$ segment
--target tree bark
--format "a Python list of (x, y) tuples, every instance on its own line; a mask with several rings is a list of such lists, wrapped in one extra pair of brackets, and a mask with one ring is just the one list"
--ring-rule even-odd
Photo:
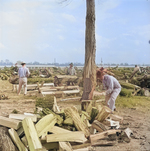
[[(86, 0), (86, 4), (87, 8), (86, 13), (86, 27), (85, 44), (85, 61), (83, 77), (84, 81), (84, 90), (82, 99), (85, 100), (89, 97), (90, 92), (87, 94), (88, 96), (85, 96), (85, 92), (86, 94), (85, 90), (87, 86), (87, 84), (91, 83), (91, 87), (94, 87), (96, 84), (96, 73), (95, 56), (96, 48), (95, 31), (95, 0)], [(90, 81), (90, 82), (86, 84), (85, 82), (86, 80), (85, 79), (91, 80)], [(86, 99), (83, 98), (84, 97), (86, 97)], [(92, 89), (91, 90), (92, 92)]]

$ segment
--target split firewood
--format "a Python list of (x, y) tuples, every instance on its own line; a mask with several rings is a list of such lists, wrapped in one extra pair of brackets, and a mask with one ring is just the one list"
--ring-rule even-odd
[(13, 141), (20, 151), (28, 151), (28, 150), (21, 141), (16, 131), (12, 128), (8, 130), (11, 137)]
[(74, 107), (67, 108), (64, 110), (65, 114), (70, 117), (71, 117), (74, 123), (74, 124), (78, 131), (83, 131), (86, 137), (88, 137), (90, 134), (89, 130), (85, 123), (83, 123), (78, 112), (77, 108), (73, 106)]
[(109, 129), (107, 128), (106, 127), (106, 126), (100, 122), (96, 120), (92, 123), (92, 127), (98, 131), (99, 132), (107, 131)]
[(48, 114), (52, 114), (56, 117), (57, 121), (58, 126), (59, 125), (62, 125), (63, 121), (63, 118), (59, 115), (55, 113), (48, 108), (46, 108), (42, 110), (43, 113), (47, 115)]
[(37, 122), (37, 116), (35, 114), (34, 116), (21, 114), (9, 114), (9, 118), (13, 119), (22, 120), (27, 117), (28, 117), (29, 119), (30, 117), (33, 122)]
[(119, 132), (120, 134), (121, 130), (108, 130), (100, 133), (98, 133), (94, 135), (90, 135), (91, 146), (92, 145), (97, 145), (101, 140), (102, 139), (106, 138), (108, 135), (115, 134), (118, 132)]
[(74, 142), (83, 143), (87, 141), (87, 139), (85, 137), (84, 133), (81, 131), (77, 131), (75, 132), (65, 133), (55, 134), (51, 134), (46, 136), (46, 141), (49, 142), (65, 142), (63, 141), (70, 142)]
[(14, 128), (15, 130), (19, 129), (22, 125), (21, 121), (13, 119), (8, 118), (6, 117), (0, 116), (0, 125), (5, 126), (10, 128)]
[(118, 121), (120, 121), (120, 123), (123, 123), (123, 117), (119, 116), (120, 115), (110, 114), (109, 116), (111, 120)]
[(26, 118), (22, 121), (23, 127), (25, 134), (26, 137), (28, 142), (29, 148), (31, 151), (40, 150), (42, 150), (42, 145), (39, 139), (37, 132), (33, 123), (31, 119), (30, 118)]
[(56, 97), (54, 95), (54, 99), (53, 110), (54, 112), (59, 113), (60, 111), (59, 106), (58, 108)]
[(73, 150), (69, 142), (59, 142), (59, 151), (73, 151)]
[(100, 112), (98, 114), (96, 118), (96, 120), (97, 120), (101, 122), (102, 122), (107, 118), (110, 113), (112, 113), (111, 109), (106, 106), (104, 106)]
[(50, 115), (47, 115), (40, 120), (35, 126), (37, 133), (39, 137), (43, 135), (43, 134), (48, 132), (51, 128), (53, 128), (56, 123), (56, 117), (52, 114), (48, 114)]
[(91, 123), (95, 120), (95, 119), (98, 114), (99, 111), (98, 110), (96, 107), (92, 107), (91, 113), (90, 117), (91, 116), (90, 124)]

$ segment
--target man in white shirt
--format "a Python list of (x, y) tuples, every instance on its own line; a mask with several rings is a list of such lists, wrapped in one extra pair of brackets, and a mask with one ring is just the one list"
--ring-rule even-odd
[(142, 73), (141, 72), (140, 67), (136, 65), (135, 66), (133, 73), (131, 75), (130, 79), (132, 79), (134, 75), (138, 72)]
[(76, 75), (76, 71), (73, 66), (73, 63), (68, 64), (71, 66), (68, 68), (68, 75)]
[(16, 94), (20, 95), (20, 90), (21, 92), (22, 85), (24, 85), (24, 95), (26, 95), (27, 91), (27, 78), (30, 74), (29, 70), (26, 66), (26, 63), (24, 62), (21, 63), (22, 67), (21, 68), (20, 67), (18, 71), (19, 79), (19, 84), (18, 93)]
[(112, 111), (116, 110), (115, 103), (116, 99), (119, 94), (121, 90), (121, 85), (120, 85), (118, 80), (112, 76), (108, 75), (105, 72), (105, 68), (104, 70), (102, 69), (103, 70), (98, 70), (97, 73), (97, 79), (100, 79), (102, 81), (104, 89), (106, 90), (106, 94), (105, 99), (107, 105)]

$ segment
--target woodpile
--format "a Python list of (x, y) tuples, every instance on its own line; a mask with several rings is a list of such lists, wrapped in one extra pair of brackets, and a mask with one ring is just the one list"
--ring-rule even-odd
[[(111, 129), (114, 125), (112, 124), (116, 123), (120, 124), (123, 122), (123, 118), (117, 115), (113, 114), (109, 108), (105, 106), (98, 105), (94, 102), (90, 101), (86, 111), (81, 111), (79, 112), (75, 106), (65, 108), (64, 110), (60, 110), (57, 104), (55, 96), (54, 99), (53, 108), (49, 109), (50, 108), (41, 108), (39, 114), (10, 114), (9, 117), (4, 117), (0, 116), (0, 124), (4, 129), (6, 126), (7, 133), (9, 132), (11, 140), (8, 135), (5, 137), (8, 137), (11, 145), (10, 145), (15, 151), (15, 146), (20, 151), (29, 151), (27, 150), (34, 151), (38, 150), (45, 151), (51, 150), (68, 151), (72, 151), (75, 149), (83, 148), (91, 146), (112, 146), (116, 144), (121, 140), (123, 141), (130, 142), (131, 138), (132, 132), (129, 128), (123, 130), (116, 127), (116, 129)], [(118, 138), (112, 141), (112, 137)], [(13, 142), (15, 145), (14, 147)]]

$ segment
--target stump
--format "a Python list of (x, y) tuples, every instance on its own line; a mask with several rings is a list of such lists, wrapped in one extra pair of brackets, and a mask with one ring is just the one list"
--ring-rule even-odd
[(12, 141), (9, 136), (8, 131), (9, 130), (5, 127), (0, 127), (0, 151), (18, 151), (16, 147), (14, 145)]

